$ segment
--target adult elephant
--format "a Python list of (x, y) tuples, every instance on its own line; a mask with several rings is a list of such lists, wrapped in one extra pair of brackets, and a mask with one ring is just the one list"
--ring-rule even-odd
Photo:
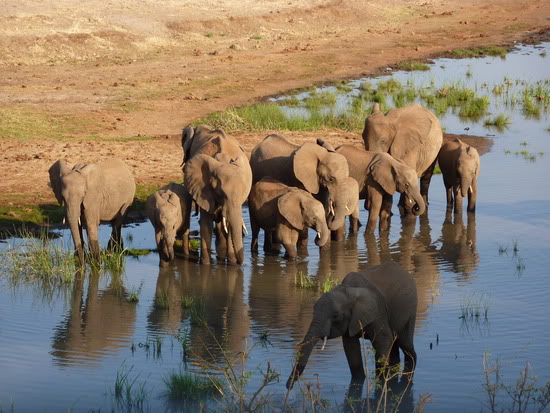
[[(252, 173), (248, 159), (236, 140), (226, 134), (220, 129), (215, 130), (205, 125), (185, 128), (182, 134), (182, 144), (184, 152), (184, 183), (189, 193), (200, 209), (201, 259), (202, 263), (207, 264), (211, 262), (210, 252), (213, 224), (217, 222), (217, 251), (219, 260), (226, 260), (231, 263), (242, 264), (244, 260), (243, 239), (243, 228), (246, 229), (242, 215), (242, 206), (249, 194), (252, 183)], [(186, 211), (188, 215), (191, 211), (190, 200)]]
[(56, 161), (49, 169), (51, 185), (57, 199), (66, 209), (66, 217), (69, 224), (76, 251), (81, 264), (84, 264), (84, 248), (82, 236), (82, 228), (85, 227), (91, 253), (94, 259), (99, 259), (98, 227), (101, 221), (112, 222), (112, 232), (109, 247), (122, 248), (121, 228), (128, 209), (133, 201), (136, 187), (131, 168), (121, 160), (112, 158), (96, 163), (83, 163), (72, 166), (62, 160)]
[[(380, 152), (386, 152), (415, 169), (420, 181), (420, 190), (426, 204), (428, 204), (428, 189), (439, 151), (442, 145), (443, 135), (439, 121), (433, 113), (421, 106), (416, 104), (390, 110), (385, 114), (380, 112), (379, 104), (375, 104), (371, 115), (367, 117), (362, 135), (366, 150)], [(403, 195), (400, 203), (410, 210), (410, 206), (406, 202)]]
[(327, 224), (330, 230), (337, 230), (343, 225), (348, 208), (346, 202), (346, 185), (349, 172), (347, 161), (342, 155), (336, 153), (330, 146), (324, 147), (317, 143), (305, 143), (300, 146), (292, 143), (282, 136), (272, 134), (268, 136), (253, 149), (250, 160), (253, 173), (254, 184), (268, 175), (287, 185), (304, 189), (314, 195), (324, 204), (328, 212)]
[(289, 390), (303, 372), (313, 349), (318, 341), (341, 337), (352, 377), (352, 382), (363, 383), (365, 376), (359, 338), (363, 337), (371, 341), (375, 352), (376, 366), (379, 371), (388, 360), (390, 365), (400, 364), (399, 349), (403, 351), (405, 359), (405, 372), (411, 372), (417, 363), (413, 340), (416, 319), (417, 299), (416, 283), (409, 273), (393, 260), (383, 264), (365, 269), (361, 272), (351, 272), (344, 279), (341, 284), (321, 296), (314, 306), (313, 318), (306, 334), (300, 345), (300, 349), (294, 366), (286, 385)]
[(391, 213), (392, 197), (396, 191), (404, 195), (408, 204), (413, 206), (411, 211), (416, 215), (422, 215), (425, 210), (425, 203), (421, 194), (416, 173), (412, 167), (386, 153), (367, 151), (351, 145), (342, 145), (336, 148), (336, 152), (344, 156), (348, 163), (350, 176), (356, 180), (359, 185), (359, 199), (366, 199), (365, 206), (369, 211), (368, 222), (366, 232), (373, 233), (379, 216), (380, 218), (379, 229), (384, 230), (388, 228)]

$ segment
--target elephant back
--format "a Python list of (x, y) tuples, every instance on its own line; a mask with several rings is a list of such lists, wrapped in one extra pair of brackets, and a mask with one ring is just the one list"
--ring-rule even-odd
[(253, 176), (253, 182), (256, 183), (266, 176), (270, 176), (275, 179), (288, 185), (293, 185), (294, 183), (292, 160), (291, 156), (300, 146), (293, 144), (280, 135), (273, 134), (266, 137), (252, 150), (250, 160)]

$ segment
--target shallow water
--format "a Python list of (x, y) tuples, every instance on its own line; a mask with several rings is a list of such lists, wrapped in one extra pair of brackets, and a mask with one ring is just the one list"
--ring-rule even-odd
[[(290, 263), (279, 257), (250, 256), (248, 236), (245, 263), (242, 267), (215, 265), (210, 267), (179, 260), (172, 268), (158, 269), (158, 254), (126, 259), (124, 275), (88, 274), (65, 292), (50, 297), (34, 286), (10, 287), (5, 277), (0, 277), (0, 407), (8, 410), (13, 404), (15, 411), (112, 409), (118, 407), (113, 394), (117, 371), (131, 368), (130, 377), (143, 384), (148, 394), (145, 408), (153, 410), (178, 408), (161, 396), (165, 389), (163, 379), (171, 370), (203, 371), (199, 364), (222, 365), (224, 356), (251, 348), (245, 369), (255, 371), (248, 385), (249, 393), (257, 390), (268, 362), (282, 375), (279, 383), (268, 388), (277, 403), (285, 397), (284, 386), (294, 358), (295, 344), (300, 341), (309, 324), (317, 292), (296, 287), (293, 282), (300, 272), (309, 274), (319, 282), (329, 276), (342, 280), (346, 273), (391, 259), (399, 261), (417, 280), (419, 302), (415, 343), (419, 361), (412, 388), (403, 401), (404, 410), (410, 410), (422, 393), (433, 395), (425, 411), (488, 411), (483, 386), (483, 354), (502, 360), (502, 373), (507, 384), (515, 381), (528, 360), (541, 385), (550, 379), (547, 350), (550, 339), (549, 318), (546, 306), (550, 283), (550, 187), (547, 182), (550, 175), (550, 116), (544, 111), (539, 119), (525, 119), (520, 106), (513, 108), (502, 105), (491, 111), (508, 113), (513, 121), (508, 129), (499, 133), (471, 120), (465, 123), (450, 112), (440, 118), (447, 132), (480, 135), (495, 134), (493, 150), (482, 157), (476, 218), (464, 215), (453, 223), (445, 217), (445, 192), (440, 174), (431, 181), (429, 214), (416, 222), (401, 222), (396, 207), (390, 230), (384, 237), (359, 234), (322, 251), (310, 244), (308, 257)], [(509, 54), (506, 59), (494, 58), (455, 60), (439, 59), (429, 72), (396, 73), (392, 75), (403, 83), (411, 77), (417, 85), (435, 79), (437, 85), (460, 78), (472, 86), (502, 82), (504, 76), (530, 81), (549, 79), (548, 59), (540, 56), (541, 51), (550, 52), (550, 43), (535, 47), (527, 46)], [(332, 408), (343, 403), (350, 378), (348, 366), (339, 339), (329, 341), (324, 351), (314, 350), (304, 375), (304, 381), (321, 382), (323, 398), (330, 400)], [(155, 248), (151, 224), (145, 223), (125, 227), (126, 247)], [(189, 312), (178, 303), (182, 295), (203, 297), (207, 328), (191, 324)], [(487, 318), (461, 319), (461, 307), (470, 297), (481, 297), (488, 308)], [(535, 163), (505, 151), (524, 150), (538, 154)], [(190, 345), (186, 358), (175, 335), (187, 335)], [(125, 293), (141, 286), (139, 303), (128, 302)], [(67, 231), (61, 231), (60, 242), (71, 244)], [(160, 353), (152, 344), (158, 336), (163, 341)], [(110, 229), (102, 226), (101, 233), (104, 246)], [(290, 401), (300, 406), (299, 395), (293, 394)], [(509, 405), (509, 399), (501, 397), (502, 406)], [(361, 221), (366, 222), (366, 213), (362, 210)], [(463, 78), (468, 69), (474, 75)]]

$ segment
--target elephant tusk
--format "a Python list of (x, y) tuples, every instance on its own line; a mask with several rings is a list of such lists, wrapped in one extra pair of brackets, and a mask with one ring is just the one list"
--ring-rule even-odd
[(409, 203), (411, 204), (415, 203), (414, 202), (412, 198), (408, 198)]
[(65, 216), (64, 218), (63, 216), (62, 224), (64, 225), (66, 220)]
[(228, 235), (228, 228), (227, 230), (226, 220), (225, 216), (222, 216), (222, 220), (223, 228), (226, 234), (227, 233)]
[(321, 350), (322, 351), (323, 351), (326, 345), (327, 341), (327, 336), (325, 336)]
[(350, 211), (347, 205), (345, 207), (347, 212), (351, 212)]
[(317, 236), (320, 240), (321, 238), (321, 234), (318, 230), (317, 232)]
[(469, 188), (469, 192), (472, 193), (473, 192), (472, 187), (471, 185)]
[(333, 203), (331, 199), (329, 202), (329, 213), (330, 215), (334, 215), (334, 212)]
[(248, 232), (245, 224), (243, 220), (242, 224), (243, 232), (246, 234), (244, 235), (248, 235)]
[(80, 216), (78, 220), (78, 225), (81, 226), (81, 221)]

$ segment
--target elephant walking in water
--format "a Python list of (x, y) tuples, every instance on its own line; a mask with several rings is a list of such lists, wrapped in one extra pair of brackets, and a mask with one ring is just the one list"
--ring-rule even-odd
[(392, 366), (400, 363), (399, 349), (403, 350), (405, 361), (404, 371), (409, 372), (414, 370), (416, 363), (416, 354), (413, 342), (418, 300), (415, 279), (396, 262), (388, 261), (383, 264), (368, 268), (360, 272), (351, 272), (344, 279), (341, 284), (321, 296), (314, 306), (313, 318), (306, 334), (300, 345), (300, 349), (294, 366), (287, 382), (287, 388), (291, 389), (294, 383), (302, 375), (312, 351), (318, 341), (342, 337), (343, 346), (352, 376), (352, 382), (363, 383), (365, 376), (359, 338), (364, 338), (371, 341), (375, 351), (376, 365), (378, 371), (387, 361)]
[[(226, 260), (231, 263), (242, 264), (244, 260), (243, 239), (243, 227), (246, 231), (242, 215), (242, 206), (249, 194), (252, 183), (252, 173), (248, 159), (236, 140), (226, 135), (222, 129), (214, 130), (204, 124), (197, 127), (186, 127), (182, 133), (184, 184), (192, 198), (200, 208), (201, 262), (209, 265), (211, 261), (210, 252), (214, 221), (217, 223), (217, 250), (218, 260)], [(185, 213), (190, 214), (192, 208), (190, 199)]]
[(84, 264), (84, 249), (82, 233), (83, 225), (86, 230), (91, 253), (94, 259), (99, 259), (99, 253), (98, 228), (101, 221), (109, 221), (112, 225), (112, 232), (109, 247), (122, 248), (121, 228), (128, 209), (133, 201), (136, 187), (133, 175), (129, 166), (119, 159), (109, 159), (97, 163), (79, 164), (72, 167), (63, 160), (58, 160), (50, 167), (49, 172), (52, 189), (57, 199), (66, 209), (66, 217), (69, 224), (76, 251), (81, 264)]
[[(426, 204), (428, 206), (428, 191), (439, 151), (442, 145), (443, 139), (442, 129), (439, 121), (433, 113), (419, 105), (415, 104), (390, 110), (385, 114), (380, 112), (379, 104), (375, 104), (372, 114), (366, 120), (362, 135), (366, 151), (386, 152), (415, 169), (420, 181), (420, 190)], [(411, 206), (407, 203), (404, 195), (402, 193), (400, 204), (410, 211)]]

